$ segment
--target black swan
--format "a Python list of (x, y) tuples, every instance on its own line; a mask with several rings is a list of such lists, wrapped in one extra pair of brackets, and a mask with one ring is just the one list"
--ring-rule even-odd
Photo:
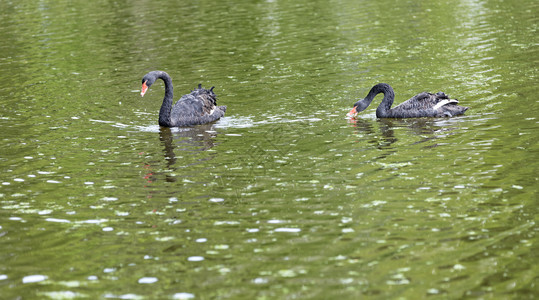
[(364, 110), (369, 106), (376, 95), (380, 93), (384, 93), (384, 97), (376, 112), (377, 118), (406, 118), (429, 117), (450, 117), (463, 114), (469, 108), (457, 105), (458, 100), (449, 98), (445, 93), (439, 92), (435, 94), (424, 92), (415, 96), (395, 107), (391, 109), (394, 99), (394, 92), (391, 86), (385, 83), (379, 83), (373, 87), (365, 98), (355, 103), (353, 109), (346, 115), (349, 117), (355, 117), (360, 112)]
[(202, 88), (201, 84), (189, 94), (183, 95), (173, 106), (173, 87), (171, 78), (165, 71), (153, 71), (146, 74), (142, 79), (142, 83), (141, 96), (143, 96), (151, 85), (158, 79), (162, 79), (165, 84), (165, 95), (159, 113), (159, 125), (166, 127), (179, 127), (203, 124), (215, 121), (222, 117), (225, 114), (226, 106), (216, 106), (216, 96), (213, 91), (214, 87), (207, 89)]

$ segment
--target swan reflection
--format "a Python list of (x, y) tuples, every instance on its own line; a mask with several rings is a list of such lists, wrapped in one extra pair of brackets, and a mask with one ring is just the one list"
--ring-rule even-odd
[(376, 121), (380, 126), (381, 135), (378, 134), (373, 122), (369, 120), (359, 118), (357, 119), (350, 119), (348, 123), (352, 123), (355, 130), (357, 134), (362, 134), (366, 136), (370, 137), (369, 143), (374, 144), (376, 148), (381, 149), (391, 148), (391, 145), (397, 141), (397, 138), (395, 138), (392, 121), (391, 119), (377, 119)]
[(168, 165), (171, 166), (176, 162), (176, 157), (175, 150), (186, 152), (195, 152), (192, 154), (196, 154), (196, 152), (205, 151), (215, 146), (214, 138), (219, 134), (215, 129), (213, 124), (205, 124), (192, 127), (174, 128), (161, 127), (159, 133), (161, 141), (164, 147), (164, 156), (168, 161)]
[[(202, 164), (212, 159), (217, 154), (213, 152), (209, 155), (207, 151), (216, 145), (215, 139), (219, 133), (215, 129), (214, 124), (205, 124), (191, 127), (173, 128), (161, 127), (159, 130), (159, 138), (163, 146), (163, 156), (166, 162), (166, 167), (165, 180), (168, 182), (176, 182), (178, 177), (174, 174), (178, 169), (192, 168), (197, 165)], [(158, 173), (151, 171), (145, 178), (151, 181), (155, 180)], [(187, 174), (183, 174), (179, 177), (188, 177), (194, 175), (191, 173)], [(149, 165), (159, 165), (160, 161)]]
[[(369, 142), (380, 149), (391, 148), (393, 144), (399, 140), (395, 135), (395, 131), (403, 128), (417, 136), (421, 137), (420, 141), (415, 141), (411, 144), (418, 144), (433, 140), (453, 134), (458, 127), (454, 124), (458, 121), (446, 119), (424, 118), (396, 119), (388, 118), (374, 120), (358, 118), (349, 120), (357, 134), (361, 134), (369, 137)], [(436, 144), (428, 147), (436, 147)]]

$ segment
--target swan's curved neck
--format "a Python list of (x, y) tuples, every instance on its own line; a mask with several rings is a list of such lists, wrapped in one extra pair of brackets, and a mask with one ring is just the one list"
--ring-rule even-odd
[(378, 107), (376, 111), (376, 116), (380, 118), (388, 116), (391, 107), (394, 101), (394, 92), (391, 86), (387, 84), (383, 83), (379, 83), (372, 88), (365, 99), (370, 104), (376, 95), (380, 93), (384, 93), (384, 97), (381, 103)]
[(165, 85), (165, 94), (162, 105), (160, 109), (159, 116), (159, 125), (164, 126), (170, 127), (172, 125), (171, 118), (171, 111), (173, 103), (173, 88), (172, 81), (169, 75), (165, 72), (159, 71), (156, 77), (163, 80)]

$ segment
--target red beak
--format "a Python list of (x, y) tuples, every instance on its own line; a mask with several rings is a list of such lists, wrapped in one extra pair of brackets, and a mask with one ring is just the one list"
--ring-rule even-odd
[(142, 98), (146, 92), (148, 88), (148, 86), (146, 84), (147, 81), (146, 81), (142, 84), (141, 93)]
[(354, 106), (347, 115), (347, 117), (353, 117), (357, 114), (356, 107)]

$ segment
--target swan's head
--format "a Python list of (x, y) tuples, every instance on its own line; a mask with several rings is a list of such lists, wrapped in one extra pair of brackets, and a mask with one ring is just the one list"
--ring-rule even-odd
[(358, 113), (364, 110), (369, 106), (370, 102), (369, 102), (364, 99), (362, 99), (354, 104), (354, 106), (347, 115), (347, 117), (351, 117), (352, 118), (356, 117)]
[(143, 97), (146, 92), (151, 85), (156, 81), (156, 77), (152, 75), (154, 74), (148, 73), (142, 79), (141, 96)]

